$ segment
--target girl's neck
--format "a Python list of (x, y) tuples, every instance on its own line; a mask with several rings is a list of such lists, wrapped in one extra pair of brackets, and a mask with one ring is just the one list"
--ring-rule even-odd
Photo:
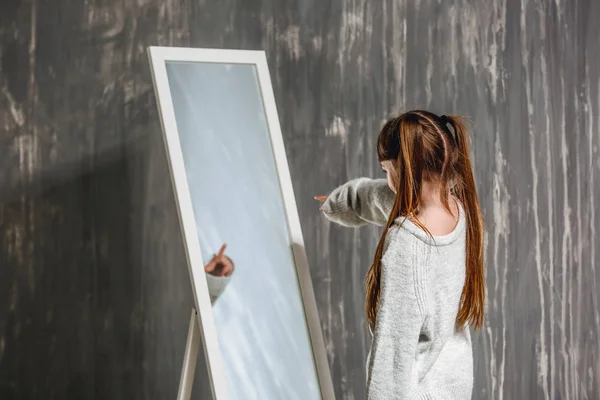
[(450, 195), (449, 189), (444, 190), (439, 183), (430, 181), (428, 180), (424, 180), (422, 185), (421, 194), (421, 198), (422, 208), (426, 208), (434, 206), (443, 206), (442, 199), (445, 195), (448, 199)]

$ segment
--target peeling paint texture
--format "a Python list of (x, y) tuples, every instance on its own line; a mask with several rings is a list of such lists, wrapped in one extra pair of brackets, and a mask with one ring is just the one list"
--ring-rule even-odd
[[(338, 0), (281, 1), (233, 0), (99, 0), (81, 1), (2, 0), (0, 8), (0, 399), (167, 399), (176, 396), (192, 297), (145, 49), (149, 44), (266, 50), (274, 88), (337, 399), (363, 399), (365, 391), (365, 363), (369, 342), (363, 311), (363, 281), (380, 233), (375, 227), (349, 231), (326, 223), (313, 199), (352, 177), (380, 175), (375, 152), (376, 135), (385, 118), (415, 107), (472, 117), (474, 167), (485, 216), (488, 301), (486, 327), (474, 335), (475, 373), (474, 399), (600, 399), (600, 211), (600, 1), (504, 0), (474, 1), (460, 0)], [(205, 369), (199, 362), (193, 398), (210, 398)]]

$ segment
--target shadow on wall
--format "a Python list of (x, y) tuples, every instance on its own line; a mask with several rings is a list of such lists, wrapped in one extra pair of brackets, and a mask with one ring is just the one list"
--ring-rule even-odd
[[(193, 301), (167, 166), (159, 129), (154, 129), (150, 134), (131, 134), (126, 143), (115, 142), (114, 147), (54, 167), (37, 175), (29, 184), (7, 190), (7, 185), (3, 184), (0, 202), (1, 235), (0, 257), (0, 398), (125, 398), (129, 399), (172, 398), (176, 393), (185, 344), (188, 320)], [(198, 364), (194, 395), (207, 396), (210, 392), (202, 359)]]

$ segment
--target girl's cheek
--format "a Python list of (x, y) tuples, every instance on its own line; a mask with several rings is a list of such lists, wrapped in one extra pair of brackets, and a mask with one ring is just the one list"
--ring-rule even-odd
[(391, 176), (388, 171), (387, 175), (387, 179), (388, 185), (390, 188), (394, 193), (396, 192), (395, 187), (393, 183), (393, 180)]

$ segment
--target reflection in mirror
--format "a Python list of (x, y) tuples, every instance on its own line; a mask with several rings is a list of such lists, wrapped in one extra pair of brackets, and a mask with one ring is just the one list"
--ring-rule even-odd
[(221, 287), (213, 295), (214, 320), (226, 375), (228, 396), (232, 399), (320, 399), (319, 383), (295, 265), (289, 229), (255, 65), (197, 62), (167, 62), (167, 73), (203, 260), (208, 264), (219, 252), (223, 244), (227, 244), (225, 254), (232, 260), (234, 267), (230, 277), (209, 276), (208, 285)]

